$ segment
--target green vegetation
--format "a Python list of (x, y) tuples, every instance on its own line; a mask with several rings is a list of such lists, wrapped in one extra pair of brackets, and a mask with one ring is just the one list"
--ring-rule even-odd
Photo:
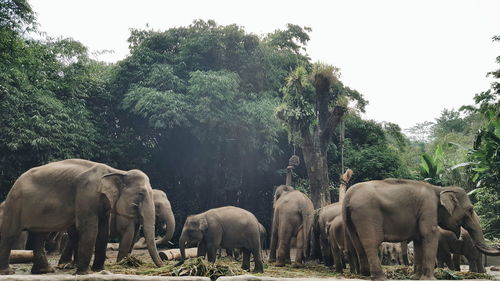
[(179, 223), (188, 215), (223, 205), (234, 205), (250, 210), (269, 229), (271, 217), (273, 187), (284, 182), (283, 171), (291, 154), (298, 154), (304, 164), (296, 169), (294, 183), (311, 196), (317, 206), (336, 200), (336, 190), (342, 170), (340, 163), (354, 171), (351, 183), (387, 177), (425, 179), (437, 184), (462, 186), (470, 192), (488, 237), (500, 236), (499, 153), (499, 70), (489, 73), (495, 80), (490, 89), (476, 96), (474, 106), (467, 106), (460, 110), (445, 109), (435, 123), (422, 123), (412, 129), (413, 139), (408, 138), (396, 124), (376, 122), (362, 119), (360, 115), (367, 103), (362, 94), (341, 83), (339, 69), (331, 65), (311, 61), (307, 53), (310, 29), (292, 24), (268, 34), (256, 35), (235, 24), (223, 26), (213, 21), (196, 20), (190, 25), (166, 30), (132, 29), (129, 39), (130, 55), (118, 63), (108, 64), (92, 59), (84, 45), (72, 39), (30, 38), (30, 32), (37, 32), (35, 14), (26, 0), (6, 0), (0, 7), (0, 199), (4, 199), (16, 178), (31, 167), (66, 158), (83, 158), (105, 163), (123, 169), (140, 168), (148, 174), (154, 187), (167, 192)]

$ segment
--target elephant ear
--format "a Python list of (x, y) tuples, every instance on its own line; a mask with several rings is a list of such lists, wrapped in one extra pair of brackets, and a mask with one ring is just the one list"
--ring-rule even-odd
[(201, 217), (203, 218), (200, 218), (199, 223), (199, 229), (203, 232), (205, 232), (208, 228), (208, 223), (205, 217)]
[(97, 189), (97, 192), (104, 194), (108, 200), (110, 204), (111, 208), (114, 208), (116, 201), (119, 197), (120, 191), (123, 186), (123, 180), (126, 174), (117, 172), (113, 173), (106, 174), (101, 177), (100, 183)]
[(457, 199), (455, 196), (454, 191), (446, 190), (440, 192), (440, 203), (447, 211), (451, 216), (457, 205), (458, 200)]

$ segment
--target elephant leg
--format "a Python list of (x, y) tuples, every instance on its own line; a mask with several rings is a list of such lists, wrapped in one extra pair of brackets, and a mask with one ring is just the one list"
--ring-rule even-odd
[(216, 261), (216, 257), (217, 247), (216, 247), (213, 245), (206, 245), (207, 254), (207, 258), (209, 262), (214, 263)]
[(7, 233), (7, 231), (4, 231), (0, 240), (0, 275), (5, 275), (14, 274), (15, 272), (9, 265), (9, 259), (11, 251), (12, 246), (16, 241), (20, 235), (21, 231)]
[(37, 233), (31, 232), (32, 237), (33, 255), (33, 265), (31, 271), (32, 274), (39, 274), (52, 273), (56, 270), (50, 266), (48, 262), (45, 254), (44, 243), (48, 236), (48, 233)]
[(73, 224), (73, 226), (69, 227), (67, 231), (68, 235), (68, 240), (65, 246), (62, 251), (58, 264), (66, 264), (71, 263), (73, 256), (74, 254), (75, 256), (74, 262), (76, 263), (77, 259), (77, 257), (76, 259), (77, 253), (76, 249), (78, 244), (78, 234), (76, 230), (76, 228)]
[(80, 275), (83, 274), (88, 274), (90, 262), (96, 241), (98, 230), (98, 217), (90, 217), (85, 219), (85, 224), (80, 224), (77, 219), (77, 228), (79, 240), (78, 243), (78, 250), (77, 269), (76, 274)]
[(250, 251), (246, 248), (241, 248), (243, 254), (242, 267), (240, 267), (244, 270), (250, 270)]
[(342, 255), (341, 251), (337, 245), (332, 245), (332, 249), (331, 249), (333, 256), (333, 260), (335, 264), (335, 268), (336, 272), (341, 273), (343, 273)]
[(414, 240), (414, 274), (413, 279), (420, 279), (420, 278), (422, 274), (422, 242), (420, 241)]
[(431, 280), (435, 279), (434, 274), (435, 259), (437, 252), (439, 231), (438, 233), (437, 227), (428, 227), (431, 229), (426, 229), (425, 222), (420, 224), (420, 230), (422, 234), (422, 247), (421, 245), (422, 251), (422, 274), (421, 278), (425, 280)]
[(206, 253), (207, 254), (206, 248), (206, 244), (203, 240), (199, 242), (197, 248), (197, 256), (200, 257), (205, 257)]
[(453, 254), (452, 257), (452, 264), (453, 270), (458, 271), (460, 271), (461, 261), (460, 262), (461, 258), (461, 255), (457, 254)]
[(95, 252), (94, 259), (92, 267), (92, 270), (96, 272), (104, 269), (104, 265), (106, 258), (106, 252), (107, 244), (109, 237), (109, 212), (99, 219), (98, 224), (98, 231), (95, 246)]
[(320, 234), (319, 242), (320, 246), (320, 249), (325, 266), (332, 266), (334, 262), (334, 258), (332, 256), (331, 250), (331, 246), (328, 240), (328, 239), (325, 238), (323, 234)]
[(447, 267), (451, 270), (455, 270), (452, 260), (452, 255), (449, 253), (446, 254), (442, 256), (443, 260), (442, 263), (446, 264)]
[(279, 243), (277, 251), (277, 261), (276, 266), (281, 267), (285, 265), (290, 255), (290, 250), (291, 232), (290, 230), (284, 227), (278, 231), (278, 243)]
[(480, 273), (486, 273), (482, 259), (483, 255), (484, 254), (480, 253), (479, 254), (476, 260), (477, 272)]
[[(368, 261), (370, 271), (370, 275), (372, 280), (386, 280), (385, 276), (383, 272), (381, 262), (378, 255), (378, 249), (381, 242), (380, 240), (373, 239), (375, 237), (370, 237), (371, 239), (360, 239)], [(375, 233), (374, 230), (370, 231), (364, 232), (366, 230), (361, 230), (361, 232), (366, 233)]]
[(301, 227), (298, 232), (296, 238), (296, 254), (294, 262), (294, 267), (301, 267), (303, 266), (304, 258), (304, 254), (305, 246), (303, 242), (304, 238), (303, 228)]
[[(359, 270), (358, 270), (361, 275), (366, 276), (370, 276), (370, 270), (368, 258), (359, 236), (355, 229), (351, 226), (348, 225), (349, 230), (347, 235), (349, 236), (353, 247), (356, 254)], [(352, 268), (351, 271), (352, 273)]]
[(121, 235), (119, 243), (119, 252), (117, 256), (117, 262), (121, 260), (127, 256), (129, 252), (131, 245), (133, 246), (134, 230), (134, 223), (130, 223), (126, 228), (124, 232)]
[(400, 242), (402, 254), (402, 259), (403, 263), (405, 266), (409, 266), (410, 264), (408, 256), (408, 241), (402, 241), (404, 242)]
[(263, 273), (264, 271), (261, 249), (257, 248), (254, 247), (251, 251), (251, 252), (253, 256), (255, 265), (254, 270), (254, 272)]

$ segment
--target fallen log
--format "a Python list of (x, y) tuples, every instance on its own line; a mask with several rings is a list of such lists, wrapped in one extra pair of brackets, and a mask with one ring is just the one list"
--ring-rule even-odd
[[(180, 249), (168, 249), (170, 250), (159, 251), (159, 255), (162, 260), (178, 260), (181, 258)], [(197, 248), (189, 248), (185, 249), (186, 258), (192, 258), (197, 257)]]
[(33, 260), (33, 251), (31, 250), (11, 250), (10, 258), (9, 259), (9, 263), (25, 263), (32, 262)]

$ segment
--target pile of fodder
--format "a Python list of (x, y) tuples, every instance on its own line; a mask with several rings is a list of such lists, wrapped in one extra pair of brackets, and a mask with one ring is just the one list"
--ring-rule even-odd
[[(434, 272), (436, 279), (443, 280), (452, 280), (475, 279), (493, 279), (493, 276), (489, 275), (485, 273), (465, 272), (466, 271), (460, 272), (451, 270), (444, 268), (436, 268)], [(413, 267), (401, 266), (384, 266), (383, 268), (386, 275), (388, 279), (397, 280), (408, 280), (413, 278)]]
[(188, 259), (181, 265), (175, 266), (178, 261), (164, 261), (164, 266), (158, 268), (152, 263), (145, 262), (133, 256), (129, 256), (127, 261), (123, 260), (117, 263), (111, 263), (106, 265), (106, 268), (113, 273), (158, 276), (197, 276), (208, 277), (214, 280), (221, 276), (228, 276), (245, 274), (245, 271), (241, 270), (241, 264), (224, 260), (219, 260), (214, 263), (209, 262), (203, 258), (198, 258)]

